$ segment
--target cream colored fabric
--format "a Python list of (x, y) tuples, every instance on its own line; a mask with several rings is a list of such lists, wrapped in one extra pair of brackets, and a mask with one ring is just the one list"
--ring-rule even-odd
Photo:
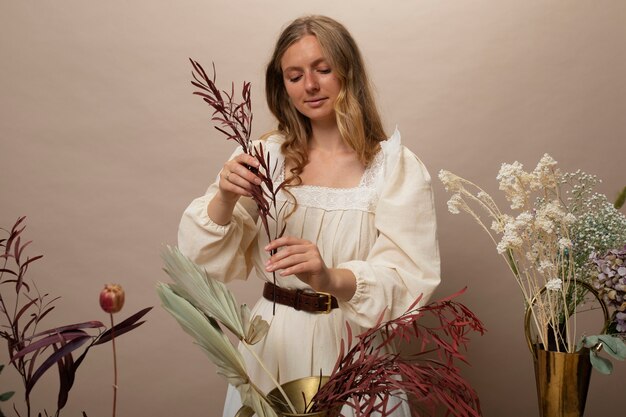
[[(429, 175), (420, 160), (400, 143), (400, 134), (396, 131), (393, 136), (382, 144), (382, 149), (365, 173), (358, 187), (347, 189), (336, 189), (312, 186), (299, 186), (291, 189), (298, 202), (298, 208), (288, 220), (285, 234), (303, 238), (316, 243), (327, 266), (350, 269), (356, 275), (357, 287), (355, 295), (330, 314), (311, 314), (276, 304), (276, 314), (272, 316), (272, 303), (261, 298), (252, 311), (270, 321), (270, 329), (265, 340), (253, 347), (268, 368), (283, 383), (300, 377), (330, 373), (338, 355), (341, 338), (345, 336), (345, 322), (349, 321), (354, 335), (374, 325), (383, 312), (386, 319), (402, 314), (419, 294), (423, 294), (422, 304), (428, 299), (440, 281), (439, 260), (434, 205)], [(235, 279), (247, 279), (252, 269), (258, 278), (271, 281), (273, 276), (263, 271), (267, 255), (262, 248), (269, 242), (257, 217), (254, 203), (248, 198), (240, 199), (230, 224), (223, 226), (213, 223), (206, 213), (207, 205), (218, 188), (216, 182), (209, 187), (206, 195), (193, 201), (185, 211), (179, 227), (179, 246), (182, 252), (207, 270), (210, 276), (225, 282)], [(284, 177), (283, 160), (280, 154), (281, 137), (273, 136), (263, 143), (278, 165), (273, 183), (278, 184)], [(251, 355), (243, 350), (253, 381), (268, 392), (273, 386)], [(277, 275), (277, 285), (289, 288), (311, 288), (293, 276), (282, 278)], [(224, 416), (233, 416), (239, 403), (236, 392), (229, 392)], [(292, 204), (290, 197), (280, 192), (277, 205), (291, 212)], [(402, 407), (393, 416), (409, 416), (408, 408)], [(270, 222), (270, 230), (280, 230), (282, 223), (280, 219), (278, 224)]]

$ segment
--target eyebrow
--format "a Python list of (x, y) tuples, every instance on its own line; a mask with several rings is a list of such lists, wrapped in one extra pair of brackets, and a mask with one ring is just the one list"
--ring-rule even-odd
[[(323, 62), (327, 63), (327, 61), (324, 57), (320, 57), (311, 63), (311, 66), (315, 67), (316, 66)], [(295, 66), (291, 66), (286, 68), (281, 72), (285, 73), (289, 71), (298, 70), (302, 70), (302, 67)]]

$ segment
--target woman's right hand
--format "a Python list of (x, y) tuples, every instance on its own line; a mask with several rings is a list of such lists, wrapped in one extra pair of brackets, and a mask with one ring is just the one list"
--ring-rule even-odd
[(208, 204), (207, 209), (207, 214), (216, 224), (225, 225), (231, 221), (233, 211), (237, 202), (241, 196), (251, 196), (251, 190), (261, 184), (261, 179), (248, 167), (258, 168), (260, 165), (256, 158), (247, 154), (241, 154), (225, 163), (223, 168), (219, 176), (218, 191)]
[(251, 196), (252, 188), (261, 185), (261, 179), (248, 167), (258, 168), (260, 164), (256, 158), (250, 155), (244, 153), (239, 155), (225, 163), (223, 168), (220, 173), (219, 188), (220, 197), (226, 202), (236, 203), (241, 196)]

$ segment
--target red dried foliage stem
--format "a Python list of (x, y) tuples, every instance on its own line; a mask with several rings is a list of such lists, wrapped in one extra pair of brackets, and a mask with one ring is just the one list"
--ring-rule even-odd
[[(0, 239), (0, 257), (3, 261), (0, 270), (0, 314), (7, 321), (1, 325), (0, 337), (6, 340), (11, 364), (20, 374), (25, 391), (26, 415), (31, 416), (30, 393), (42, 376), (56, 365), (59, 377), (59, 389), (57, 401), (57, 417), (66, 404), (75, 379), (76, 372), (91, 347), (111, 341), (111, 333), (114, 329), (116, 336), (129, 332), (144, 322), (139, 320), (152, 308), (143, 309), (108, 331), (100, 321), (91, 321), (61, 326), (38, 332), (36, 327), (55, 307), (51, 304), (61, 297), (47, 300), (48, 294), (41, 295), (34, 284), (26, 282), (25, 275), (31, 263), (39, 259), (42, 255), (24, 258), (24, 250), (31, 242), (21, 243), (25, 217), (20, 217), (10, 231), (2, 228), (0, 230), (8, 234), (7, 238)], [(5, 292), (6, 284), (14, 284), (14, 297), (9, 301)], [(76, 360), (72, 354), (87, 344)], [(15, 414), (20, 415), (14, 403)], [(29, 318), (26, 324), (21, 321), (25, 318)]]
[[(383, 323), (381, 317), (377, 325), (357, 336), (354, 346), (348, 345), (346, 355), (342, 340), (341, 352), (328, 383), (322, 387), (312, 401), (311, 412), (337, 408), (347, 403), (353, 408), (356, 416), (366, 416), (375, 411), (384, 416), (390, 415), (399, 404), (391, 407), (389, 401), (391, 397), (409, 396), (426, 413), (417, 416), (434, 415), (437, 409), (444, 408), (447, 416), (466, 417), (479, 417), (481, 413), (478, 396), (472, 387), (460, 374), (457, 361), (468, 363), (461, 349), (467, 350), (470, 332), (484, 333), (485, 329), (479, 319), (464, 305), (452, 300), (465, 291), (464, 289), (449, 297), (420, 307), (416, 307), (421, 297), (400, 317)], [(388, 346), (400, 341), (420, 342), (419, 352), (405, 358), (393, 353), (389, 353)], [(427, 315), (435, 317), (439, 325), (429, 327), (417, 321)], [(351, 340), (351, 329), (347, 323), (348, 340)]]
[[(250, 82), (244, 82), (241, 91), (241, 102), (235, 101), (234, 83), (231, 83), (231, 92), (220, 90), (216, 85), (216, 72), (215, 67), (213, 63), (213, 76), (209, 77), (201, 65), (196, 61), (190, 58), (193, 69), (192, 74), (193, 80), (191, 84), (200, 90), (192, 93), (201, 97), (213, 109), (211, 120), (214, 124), (215, 129), (225, 135), (228, 140), (233, 140), (239, 144), (245, 153), (254, 157), (259, 163), (259, 168), (247, 167), (261, 178), (262, 184), (253, 188), (251, 198), (255, 201), (264, 230), (269, 241), (279, 238), (284, 234), (286, 223), (279, 232), (278, 227), (279, 219), (282, 208), (278, 207), (276, 198), (279, 191), (285, 183), (275, 186), (272, 179), (272, 175), (275, 171), (277, 164), (272, 167), (269, 152), (265, 152), (261, 142), (255, 147), (250, 140), (253, 117), (251, 103), (251, 86)], [(275, 220), (277, 227), (272, 234), (270, 230), (269, 219)], [(274, 284), (277, 284), (274, 272)]]
[[(24, 223), (25, 215), (18, 218), (10, 230), (0, 229), (9, 236), (0, 240), (0, 258), (2, 262), (0, 269), (0, 286), (3, 291), (7, 284), (14, 284), (13, 298), (9, 300), (4, 291), (0, 292), (0, 312), (6, 321), (0, 332), (0, 337), (7, 341), (9, 357), (13, 358), (17, 352), (25, 347), (25, 338), (29, 335), (34, 334), (40, 321), (54, 308), (53, 304), (56, 299), (48, 300), (48, 294), (41, 295), (35, 288), (36, 295), (31, 295), (31, 287), (24, 279), (30, 265), (35, 261), (43, 257), (40, 255), (23, 258), (25, 248), (32, 242), (22, 243), (22, 234), (26, 227)], [(23, 357), (11, 363), (21, 376), (24, 387), (31, 382), (33, 363)], [(29, 415), (31, 406), (29, 392), (25, 396), (26, 409)], [(28, 321), (21, 322), (23, 318)]]
[[(192, 73), (193, 79), (192, 84), (201, 90), (193, 93), (202, 97), (204, 101), (214, 109), (211, 120), (218, 123), (223, 127), (217, 126), (213, 126), (219, 131), (226, 135), (228, 139), (234, 140), (243, 148), (244, 152), (249, 153), (252, 118), (250, 89), (251, 85), (249, 82), (244, 82), (242, 90), (242, 102), (237, 104), (234, 100), (234, 82), (232, 85), (230, 94), (224, 91), (220, 91), (216, 86), (215, 82), (216, 76), (215, 67), (213, 64), (213, 77), (209, 78), (201, 65), (190, 58), (194, 71)], [(228, 99), (224, 99), (223, 94)], [(229, 132), (223, 129), (231, 130)]]

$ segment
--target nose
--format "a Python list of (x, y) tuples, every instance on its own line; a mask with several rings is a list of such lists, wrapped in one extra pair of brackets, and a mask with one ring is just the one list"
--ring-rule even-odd
[(317, 75), (313, 72), (309, 72), (304, 75), (305, 88), (308, 93), (314, 93), (318, 91), (319, 89), (319, 83), (317, 77)]

